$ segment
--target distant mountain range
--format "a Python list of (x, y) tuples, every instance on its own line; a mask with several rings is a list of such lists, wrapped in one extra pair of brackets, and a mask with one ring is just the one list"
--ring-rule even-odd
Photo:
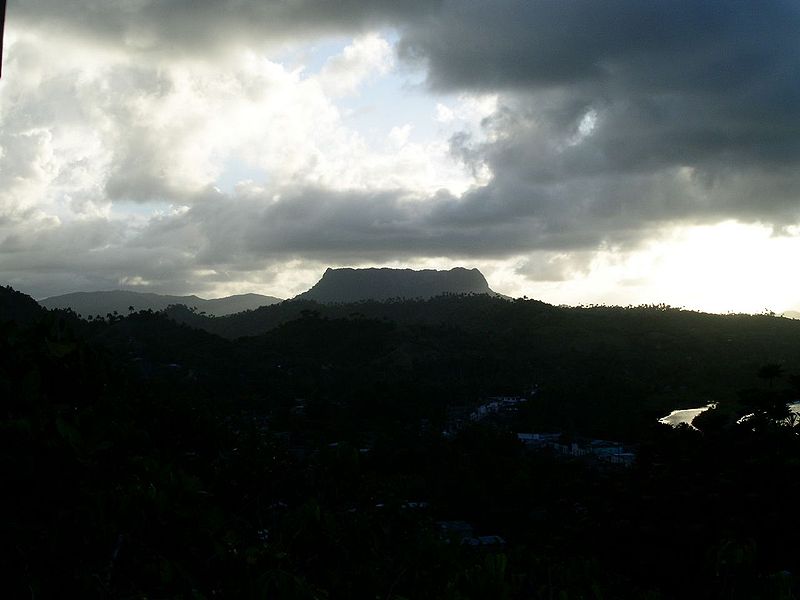
[(98, 315), (105, 316), (110, 313), (127, 314), (131, 306), (136, 310), (162, 310), (171, 305), (183, 305), (214, 316), (223, 316), (274, 304), (281, 302), (279, 298), (252, 293), (213, 299), (204, 299), (194, 295), (186, 296), (178, 296), (118, 290), (113, 291), (79, 292), (51, 297), (40, 301), (41, 305), (47, 308), (70, 309), (85, 317)]
[[(355, 269), (351, 268), (329, 269), (315, 285), (295, 298), (299, 300), (311, 300), (324, 304), (347, 303), (363, 301), (383, 301), (393, 299), (426, 299), (446, 294), (483, 294), (491, 296), (499, 295), (490, 289), (484, 275), (477, 269), (455, 268), (448, 270), (421, 270), (381, 268)], [(111, 291), (79, 292), (55, 296), (39, 301), (42, 306), (49, 309), (70, 309), (83, 316), (105, 316), (110, 313), (127, 314), (131, 306), (136, 310), (163, 310), (172, 305), (183, 305), (200, 313), (220, 317), (279, 303), (282, 299), (256, 294), (244, 294), (215, 299), (205, 299), (194, 295), (180, 296), (119, 290)]]
[(297, 300), (312, 300), (322, 303), (346, 303), (367, 300), (412, 299), (426, 299), (445, 294), (485, 294), (493, 296), (498, 295), (491, 290), (483, 274), (477, 269), (459, 268), (447, 270), (422, 270), (379, 268), (355, 269), (351, 268), (327, 269), (320, 281), (307, 291), (297, 296)]

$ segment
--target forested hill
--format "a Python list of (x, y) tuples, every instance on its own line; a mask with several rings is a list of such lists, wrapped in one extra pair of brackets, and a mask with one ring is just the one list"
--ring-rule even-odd
[(43, 300), (39, 303), (46, 308), (69, 309), (85, 317), (94, 316), (106, 317), (107, 314), (127, 314), (132, 306), (134, 311), (147, 310), (163, 310), (172, 305), (183, 305), (214, 316), (223, 316), (277, 303), (282, 299), (256, 294), (244, 294), (212, 299), (206, 299), (195, 296), (178, 296), (120, 290), (111, 291), (79, 292), (51, 297)]
[(0, 287), (0, 322), (14, 322), (19, 324), (32, 322), (41, 317), (44, 310), (34, 299), (24, 294), (13, 289), (10, 286)]
[[(533, 300), (508, 300), (483, 296), (452, 296), (424, 300), (326, 305), (296, 300), (225, 318), (208, 319), (181, 308), (169, 314), (178, 320), (233, 339), (238, 336), (289, 335), (285, 325), (301, 319), (344, 320), (357, 328), (362, 321), (381, 321), (399, 326), (402, 336), (392, 357), (400, 362), (422, 365), (438, 356), (470, 374), (480, 372), (486, 390), (493, 386), (514, 389), (532, 381), (546, 382), (564, 405), (580, 406), (581, 415), (574, 415), (575, 422), (606, 421), (621, 410), (654, 412), (703, 405), (710, 401), (731, 399), (742, 386), (746, 386), (760, 365), (777, 362), (790, 370), (800, 367), (800, 321), (767, 315), (714, 315), (659, 306), (627, 307), (557, 307)], [(441, 378), (450, 377), (453, 370), (442, 366)], [(609, 401), (617, 406), (609, 414)]]
[[(800, 322), (771, 316), (725, 317), (651, 307), (628, 309), (565, 309), (525, 300), (511, 302), (484, 296), (446, 296), (424, 301), (327, 306), (287, 302), (296, 312), (260, 335), (230, 340), (174, 321), (153, 310), (84, 321), (69, 311), (43, 309), (25, 295), (0, 287), (0, 469), (7, 507), (0, 534), (10, 551), (0, 567), (6, 597), (201, 597), (493, 599), (553, 598), (791, 598), (800, 535), (792, 523), (800, 497), (800, 436), (786, 414), (800, 387)], [(564, 443), (587, 436), (631, 443), (637, 460), (628, 470), (525, 448), (515, 432), (560, 432)], [(450, 431), (451, 416), (497, 395), (525, 395), (516, 411)], [(719, 400), (698, 431), (660, 426), (655, 420), (670, 409)], [(451, 538), (445, 523), (468, 528), (467, 537)]]
[[(712, 315), (657, 306), (627, 308), (611, 307), (557, 307), (533, 300), (510, 300), (482, 295), (451, 295), (422, 300), (325, 305), (299, 299), (227, 317), (210, 318), (176, 306), (166, 315), (142, 312), (89, 323), (64, 312), (87, 337), (129, 363), (134, 360), (147, 372), (172, 368), (188, 375), (208, 389), (271, 397), (277, 393), (329, 398), (345, 391), (364, 398), (395, 396), (396, 403), (440, 410), (448, 403), (470, 401), (487, 394), (519, 393), (535, 384), (547, 393), (539, 427), (568, 427), (597, 434), (636, 437), (641, 426), (674, 409), (701, 406), (712, 401), (735, 405), (737, 391), (749, 385), (760, 366), (769, 363), (783, 365), (788, 372), (800, 370), (800, 321), (765, 315)], [(8, 290), (23, 308), (37, 309), (26, 296)]]
[(428, 298), (444, 294), (481, 294), (494, 295), (482, 273), (477, 269), (457, 268), (446, 270), (422, 270), (378, 268), (352, 269), (354, 268), (327, 269), (320, 281), (307, 291), (297, 296), (297, 299), (312, 300), (322, 303), (346, 303), (370, 300), (407, 299)]
[(328, 304), (306, 299), (292, 299), (278, 304), (219, 318), (210, 318), (183, 306), (173, 306), (166, 313), (175, 320), (229, 338), (234, 338), (257, 335), (267, 332), (282, 324), (296, 319), (309, 312), (328, 318), (351, 318), (361, 317), (386, 320), (403, 323), (445, 324), (473, 329), (513, 327), (517, 325), (517, 319), (526, 319), (536, 314), (558, 312), (558, 308), (536, 300), (514, 301), (482, 294), (472, 295), (447, 294), (427, 299), (389, 300), (385, 301), (367, 300), (357, 302)]

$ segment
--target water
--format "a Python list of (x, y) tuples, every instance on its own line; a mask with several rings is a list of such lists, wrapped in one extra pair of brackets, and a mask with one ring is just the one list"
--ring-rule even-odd
[[(715, 407), (715, 403), (711, 403), (701, 407), (688, 409), (674, 410), (668, 415), (657, 420), (661, 423), (673, 426), (677, 426), (681, 424), (686, 424), (694, 428), (692, 421), (701, 413), (711, 408)], [(800, 417), (800, 401), (789, 403), (789, 407), (792, 412)]]
[(686, 424), (693, 427), (692, 422), (698, 415), (707, 410), (714, 407), (714, 402), (701, 407), (688, 409), (674, 410), (668, 415), (657, 420), (661, 423), (673, 426), (677, 426), (681, 424)]

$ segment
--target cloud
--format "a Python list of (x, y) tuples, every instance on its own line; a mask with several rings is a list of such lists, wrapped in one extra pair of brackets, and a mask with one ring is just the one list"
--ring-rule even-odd
[(796, 58), (786, 52), (797, 48), (796, 24), (799, 8), (789, 0), (767, 0), (756, 5), (744, 0), (690, 0), (643, 2), (627, 0), (553, 2), (537, 0), (497, 0), (492, 2), (462, 0), (448, 3), (405, 30), (401, 51), (409, 58), (427, 62), (430, 82), (435, 87), (455, 89), (478, 88), (494, 90), (544, 88), (585, 83), (608, 86), (625, 85), (628, 89), (657, 90), (679, 92), (703, 89), (710, 92), (738, 89), (741, 83), (764, 81), (764, 75), (785, 74)]
[[(291, 69), (250, 51), (228, 59), (223, 70), (218, 63), (171, 61), (148, 65), (113, 56), (97, 59), (87, 68), (76, 67), (83, 52), (80, 40), (71, 46), (45, 38), (41, 33), (23, 32), (12, 38), (0, 102), (0, 201), (17, 206), (56, 207), (69, 195), (78, 210), (103, 210), (113, 202), (165, 202), (181, 204), (219, 180), (231, 160), (265, 173), (273, 187), (305, 181), (336, 188), (396, 185), (431, 186), (430, 157), (425, 148), (408, 146), (399, 161), (388, 148), (378, 153), (346, 125), (331, 93), (352, 92), (367, 76), (383, 74), (392, 65), (389, 44), (375, 33), (360, 37), (327, 63), (320, 73), (306, 73), (301, 69)], [(442, 163), (449, 160), (444, 144), (436, 150)]]
[(565, 244), (559, 232), (547, 231), (547, 225), (534, 215), (489, 219), (477, 216), (463, 217), (471, 210), (463, 206), (464, 200), (445, 191), (429, 196), (412, 194), (404, 190), (333, 190), (323, 187), (299, 186), (294, 188), (284, 187), (278, 195), (265, 190), (240, 188), (237, 194), (225, 194), (211, 190), (194, 200), (189, 211), (168, 218), (144, 232), (143, 245), (152, 246), (151, 237), (158, 234), (160, 240), (176, 238), (188, 228), (192, 233), (188, 237), (198, 242), (196, 257), (197, 263), (212, 268), (224, 269), (237, 265), (251, 264), (255, 270), (265, 262), (303, 258), (311, 260), (345, 262), (382, 262), (423, 257), (442, 257), (472, 259), (509, 257), (536, 249), (556, 249), (576, 247), (591, 247), (602, 242), (602, 235), (583, 233), (586, 239), (574, 239), (572, 244)]
[(594, 253), (589, 253), (537, 252), (526, 257), (516, 268), (515, 273), (524, 277), (529, 280), (538, 282), (542, 281), (555, 282), (568, 281), (588, 274)]
[[(453, 152), (474, 170), (485, 168), (493, 174), (490, 183), (445, 208), (440, 218), (470, 223), (531, 219), (531, 246), (591, 247), (606, 241), (645, 239), (656, 227), (682, 223), (705, 223), (731, 219), (766, 222), (781, 226), (800, 221), (800, 84), (794, 74), (800, 69), (800, 9), (794, 2), (639, 2), (635, 0), (555, 2), (517, 1), (480, 2), (468, 0), (450, 3), (418, 24), (405, 28), (399, 54), (426, 67), (432, 90), (499, 93), (498, 109), (484, 121), (485, 139), (477, 144), (469, 135), (455, 135), (451, 142)], [(438, 111), (440, 120), (451, 118), (446, 106)]]
[(377, 34), (373, 33), (356, 39), (339, 54), (328, 59), (317, 78), (327, 94), (335, 97), (353, 93), (372, 73), (385, 74), (390, 70), (393, 60), (393, 52), (388, 42)]
[(101, 45), (110, 51), (151, 57), (180, 56), (186, 57), (205, 56), (226, 52), (231, 49), (260, 48), (290, 42), (307, 41), (314, 36), (372, 30), (380, 26), (414, 20), (436, 8), (441, 3), (436, 0), (408, 0), (404, 2), (389, 0), (290, 0), (286, 1), (232, 0), (27, 0), (9, 7), (8, 28), (20, 26), (54, 35), (81, 39), (86, 43)]
[[(800, 9), (795, 2), (587, 0), (556, 2), (533, 0), (384, 1), (128, 0), (32, 0), (9, 7), (6, 65), (0, 98), (0, 275), (19, 281), (27, 273), (41, 290), (90, 272), (95, 283), (129, 282), (175, 292), (259, 280), (280, 281), (282, 264), (350, 263), (439, 260), (511, 260), (515, 274), (541, 282), (583, 277), (598, 252), (635, 250), (673, 227), (733, 220), (764, 223), (784, 231), (800, 222)], [(341, 100), (407, 67), (424, 69), (432, 114), (389, 124), (372, 141), (351, 126)], [(282, 64), (278, 47), (343, 32), (352, 41), (316, 70)], [(258, 174), (229, 193), (216, 190), (230, 166)], [(396, 38), (381, 27), (397, 30), (399, 63), (388, 40)], [(426, 127), (441, 136), (418, 142)]]

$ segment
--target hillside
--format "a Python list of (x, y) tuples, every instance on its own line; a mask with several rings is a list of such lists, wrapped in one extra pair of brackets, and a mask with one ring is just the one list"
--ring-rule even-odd
[(295, 298), (323, 303), (345, 303), (366, 300), (412, 299), (427, 298), (445, 294), (483, 294), (494, 295), (482, 273), (477, 269), (454, 268), (447, 271), (379, 268), (355, 269), (350, 268), (332, 269), (328, 268), (321, 279), (310, 289)]
[(42, 316), (43, 310), (33, 299), (26, 295), (13, 289), (9, 286), (0, 286), (0, 322), (7, 322), (26, 323), (34, 321)]
[(322, 326), (329, 321), (345, 321), (355, 328), (362, 322), (385, 322), (397, 325), (399, 337), (390, 351), (393, 372), (412, 364), (415, 371), (407, 376), (417, 381), (439, 379), (442, 395), (457, 395), (477, 386), (486, 392), (502, 389), (512, 393), (534, 381), (547, 386), (554, 402), (547, 409), (580, 427), (612, 428), (618, 435), (628, 428), (624, 423), (663, 415), (674, 409), (706, 405), (709, 401), (734, 402), (737, 390), (746, 387), (761, 364), (778, 363), (793, 371), (800, 365), (800, 321), (767, 315), (715, 315), (656, 306), (633, 307), (557, 307), (533, 300), (508, 300), (481, 295), (469, 296), (441, 296), (426, 300), (325, 305), (297, 299), (243, 314), (211, 319), (179, 309), (169, 315), (180, 322), (231, 338), (249, 337), (249, 353), (258, 354), (262, 340), (286, 337), (299, 349), (317, 346), (315, 335), (299, 336), (292, 324), (309, 318)]
[[(211, 390), (233, 385), (232, 373), (236, 373), (236, 384), (258, 396), (288, 393), (312, 396), (337, 396), (345, 388), (355, 395), (356, 379), (369, 389), (381, 389), (392, 380), (391, 390), (404, 390), (397, 401), (431, 407), (481, 394), (518, 393), (536, 383), (546, 392), (547, 402), (541, 405), (540, 426), (571, 427), (601, 435), (637, 437), (643, 425), (675, 409), (698, 407), (714, 401), (729, 405), (737, 403), (737, 390), (748, 386), (760, 366), (770, 363), (783, 365), (788, 372), (795, 372), (800, 364), (800, 322), (770, 315), (713, 315), (658, 306), (632, 307), (557, 307), (533, 300), (512, 300), (478, 294), (437, 296), (426, 300), (366, 301), (344, 304), (322, 304), (307, 300), (293, 300), (229, 316), (208, 317), (175, 305), (165, 315), (185, 327), (174, 329), (162, 314), (155, 320), (137, 316), (116, 320), (107, 327), (96, 322), (86, 333), (102, 345), (154, 365), (180, 364)], [(363, 348), (369, 349), (367, 362), (352, 368), (350, 375), (335, 375), (337, 364), (359, 354)], [(371, 331), (375, 324), (392, 325), (383, 335), (358, 341), (363, 331)], [(194, 337), (189, 327), (216, 335)], [(343, 350), (342, 339), (355, 341)]]
[(183, 305), (214, 316), (223, 316), (278, 303), (282, 299), (256, 294), (236, 295), (214, 299), (204, 299), (194, 295), (186, 296), (166, 295), (119, 290), (114, 291), (80, 292), (51, 297), (40, 301), (41, 305), (47, 308), (71, 309), (82, 316), (105, 316), (110, 313), (127, 314), (131, 305), (135, 311), (146, 310), (162, 311), (171, 305)]
[[(659, 307), (617, 308), (562, 308), (528, 300), (509, 301), (485, 295), (441, 296), (426, 300), (327, 305), (295, 300), (235, 316), (257, 318), (271, 313), (275, 325), (261, 335), (229, 340), (171, 321), (165, 313), (144, 311), (88, 321), (66, 312), (44, 310), (24, 294), (2, 288), (0, 322), (1, 462), (9, 507), (0, 534), (14, 550), (2, 570), (9, 597), (142, 597), (191, 597), (200, 588), (204, 597), (375, 598), (391, 574), (411, 572), (414, 579), (403, 588), (403, 598), (529, 598), (541, 581), (555, 581), (542, 597), (647, 598), (720, 598), (717, 563), (763, 548), (757, 560), (735, 567), (742, 598), (789, 598), (787, 594), (759, 595), (758, 591), (798, 570), (798, 530), (789, 526), (800, 497), (797, 428), (763, 418), (738, 425), (740, 415), (779, 408), (800, 392), (800, 322), (773, 316), (709, 315)], [(584, 436), (628, 442), (637, 462), (629, 469), (564, 457), (521, 445), (515, 432), (561, 432), (564, 443), (588, 444)], [(516, 409), (450, 431), (453, 415), (495, 395), (525, 395)], [(670, 410), (712, 400), (725, 407), (694, 430), (667, 428), (655, 420)], [(497, 562), (509, 574), (472, 596), (475, 577)], [(441, 523), (460, 523), (489, 541), (452, 542)], [(630, 595), (629, 589), (652, 590), (655, 581), (666, 593)], [(204, 317), (179, 308), (193, 318), (214, 324), (232, 319)], [(459, 585), (459, 596), (449, 595), (452, 581)]]

